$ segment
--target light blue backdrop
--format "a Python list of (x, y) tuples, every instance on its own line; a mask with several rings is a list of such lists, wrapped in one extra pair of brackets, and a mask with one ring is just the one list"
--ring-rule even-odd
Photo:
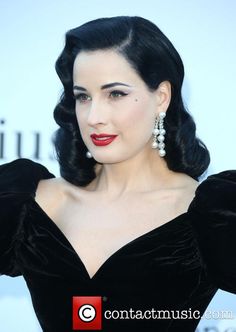
[[(211, 153), (211, 163), (208, 174), (227, 169), (236, 169), (235, 145), (236, 141), (236, 111), (235, 102), (236, 86), (235, 82), (236, 72), (236, 40), (235, 36), (236, 26), (236, 2), (232, 0), (208, 0), (154, 0), (136, 1), (120, 0), (115, 2), (106, 0), (45, 0), (37, 1), (23, 0), (19, 1), (7, 0), (0, 0), (0, 39), (1, 43), (0, 62), (0, 133), (4, 138), (4, 155), (0, 160), (0, 164), (17, 158), (16, 147), (16, 140), (21, 135), (22, 142), (21, 147), (23, 157), (34, 159), (35, 139), (40, 136), (40, 161), (58, 176), (57, 164), (52, 159), (53, 152), (50, 141), (52, 133), (56, 128), (52, 116), (53, 109), (60, 94), (61, 86), (54, 70), (54, 63), (64, 44), (64, 35), (67, 30), (94, 18), (121, 15), (136, 15), (143, 16), (155, 22), (174, 44), (182, 57), (185, 65), (186, 76), (183, 91), (185, 101), (197, 124), (197, 134), (206, 143)], [(15, 331), (36, 332), (41, 331), (32, 308), (30, 296), (23, 277), (11, 278), (2, 276), (0, 280), (0, 331), (15, 332)], [(236, 318), (236, 296), (219, 290), (207, 310), (216, 311), (233, 311)], [(199, 325), (198, 332), (236, 332), (236, 320), (204, 320)], [(232, 253), (232, 260), (236, 255)]]

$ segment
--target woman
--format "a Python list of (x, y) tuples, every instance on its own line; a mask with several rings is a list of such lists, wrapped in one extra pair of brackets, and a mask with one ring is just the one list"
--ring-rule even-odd
[[(218, 288), (236, 293), (236, 264), (235, 260), (236, 208), (235, 204), (236, 184), (236, 170), (229, 170), (210, 176), (199, 185), (199, 178), (207, 169), (210, 160), (208, 150), (201, 140), (196, 137), (196, 128), (193, 119), (184, 108), (181, 93), (184, 71), (180, 56), (165, 35), (152, 23), (140, 17), (114, 17), (91, 21), (67, 33), (65, 46), (56, 64), (56, 70), (63, 84), (64, 92), (54, 112), (55, 119), (60, 127), (55, 136), (55, 143), (61, 174), (61, 178), (56, 178), (43, 166), (27, 159), (20, 159), (0, 166), (1, 199), (0, 273), (12, 276), (23, 275), (31, 293), (33, 305), (43, 331), (103, 330), (109, 331), (194, 331), (202, 315)], [(93, 301), (99, 301), (100, 296), (102, 310), (94, 309)], [(80, 298), (95, 295), (95, 299)]]

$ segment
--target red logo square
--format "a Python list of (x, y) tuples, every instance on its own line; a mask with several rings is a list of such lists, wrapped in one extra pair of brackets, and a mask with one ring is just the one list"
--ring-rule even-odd
[(101, 330), (102, 328), (102, 300), (101, 296), (73, 296), (73, 330)]

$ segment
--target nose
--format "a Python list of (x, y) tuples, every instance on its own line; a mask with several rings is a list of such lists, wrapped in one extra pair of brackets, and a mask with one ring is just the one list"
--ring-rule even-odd
[(90, 108), (88, 113), (87, 122), (89, 126), (93, 126), (93, 127), (99, 124), (105, 124), (107, 123), (107, 119), (108, 113), (105, 105), (103, 104), (105, 103), (100, 102), (97, 100), (93, 100), (90, 105)]

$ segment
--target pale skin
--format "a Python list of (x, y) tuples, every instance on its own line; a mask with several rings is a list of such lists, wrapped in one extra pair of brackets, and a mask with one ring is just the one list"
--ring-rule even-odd
[[(164, 159), (159, 156), (157, 150), (151, 148), (153, 130), (155, 118), (161, 112), (167, 112), (171, 97), (171, 90), (170, 83), (165, 81), (160, 84), (157, 90), (151, 92), (140, 77), (123, 56), (112, 50), (101, 50), (90, 52), (82, 52), (77, 55), (74, 65), (73, 75), (74, 91), (76, 99), (76, 114), (83, 141), (97, 162), (95, 179), (85, 187), (74, 186), (62, 178), (49, 179), (40, 181), (36, 193), (36, 201), (65, 235), (79, 256), (91, 278), (95, 275), (104, 263), (118, 250), (140, 236), (167, 223), (187, 211), (188, 207), (194, 196), (199, 183), (186, 174), (174, 172), (169, 170)], [(112, 143), (106, 146), (95, 146), (89, 136), (93, 133), (105, 133), (119, 135)], [(111, 88), (106, 86), (115, 82)]]

